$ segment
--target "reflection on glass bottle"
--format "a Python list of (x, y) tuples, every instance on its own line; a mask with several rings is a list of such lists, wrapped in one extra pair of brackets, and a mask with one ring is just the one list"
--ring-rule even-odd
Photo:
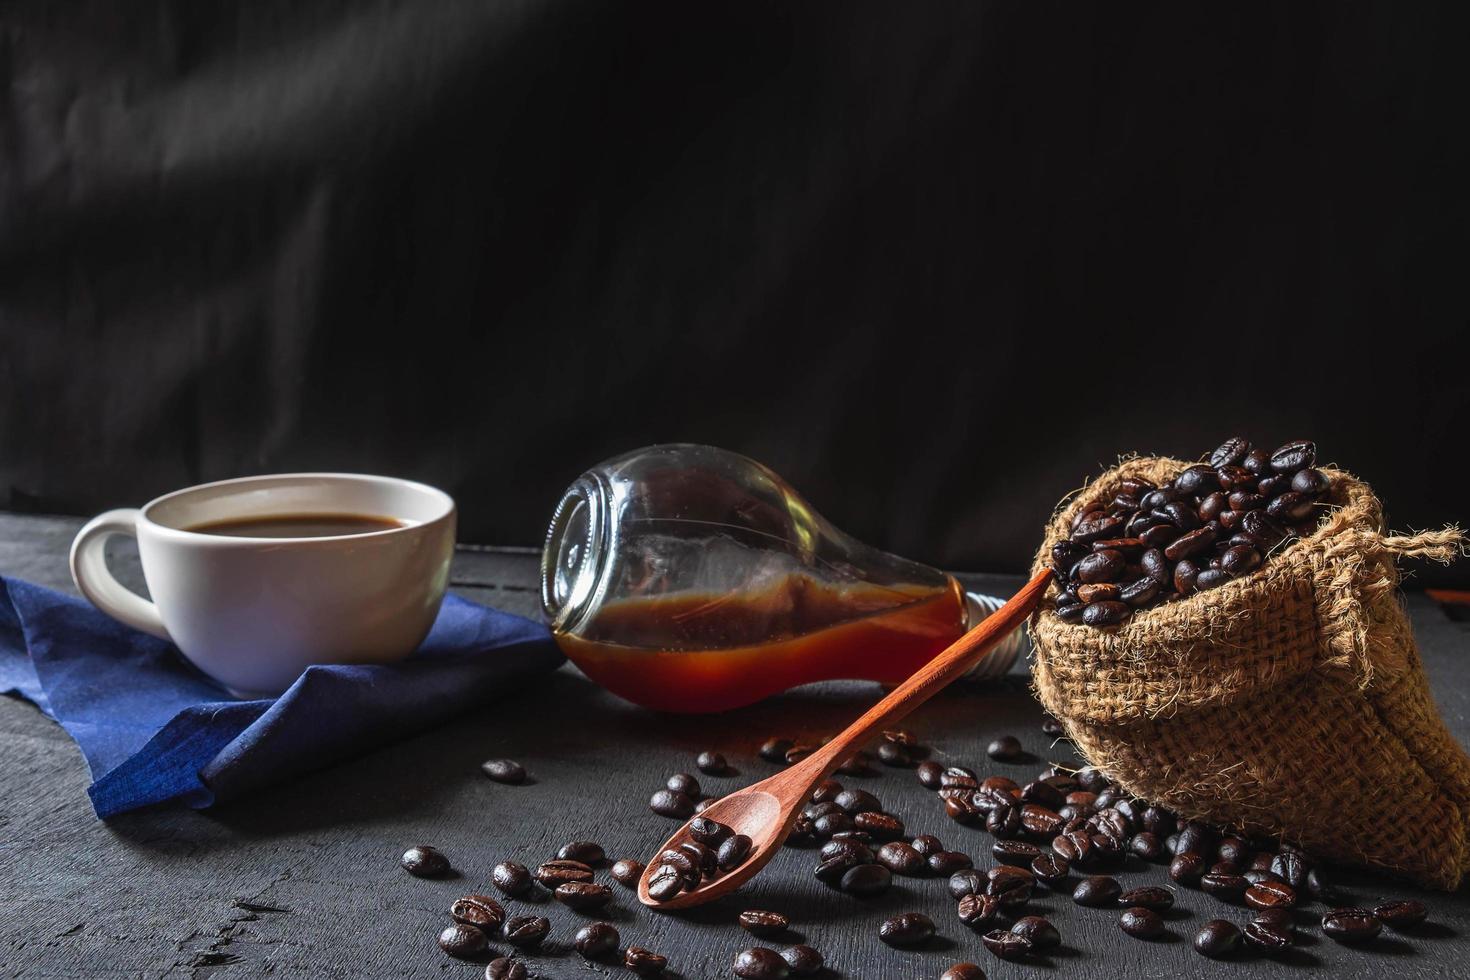
[(558, 644), (591, 679), (633, 702), (665, 711), (704, 712), (732, 708), (803, 683), (840, 677), (899, 683), (964, 632), (968, 622), (964, 591), (951, 576), (862, 544), (831, 525), (769, 468), (738, 454), (699, 445), (652, 446), (605, 462), (581, 476), (563, 497), (551, 522), (542, 563), (542, 600)]

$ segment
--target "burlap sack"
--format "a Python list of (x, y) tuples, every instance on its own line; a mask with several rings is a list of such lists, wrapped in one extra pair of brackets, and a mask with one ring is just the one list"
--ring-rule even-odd
[[(1197, 818), (1293, 841), (1319, 857), (1382, 869), (1440, 889), (1457, 888), (1466, 870), (1470, 788), (1470, 760), (1438, 716), (1398, 591), (1397, 557), (1414, 556), (1450, 561), (1464, 540), (1456, 528), (1404, 537), (1385, 534), (1380, 504), (1369, 487), (1344, 471), (1324, 470), (1332, 479), (1329, 512), (1316, 532), (1281, 549), (1257, 572), (1214, 589), (1142, 611), (1120, 626), (1102, 629), (1060, 621), (1047, 600), (1032, 619), (1035, 689), (1087, 759), (1135, 795)], [(1137, 476), (1162, 484), (1190, 464), (1173, 459), (1139, 458), (1113, 468), (1057, 511), (1033, 567), (1034, 574), (1047, 565), (1052, 545), (1066, 537), (1074, 514), (1090, 499), (1111, 499), (1123, 477)]]

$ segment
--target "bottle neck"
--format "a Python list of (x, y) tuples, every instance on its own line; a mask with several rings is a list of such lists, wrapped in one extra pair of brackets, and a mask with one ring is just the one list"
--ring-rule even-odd
[(595, 606), (608, 549), (609, 521), (606, 489), (592, 474), (585, 474), (568, 489), (557, 506), (548, 529), (541, 565), (541, 595), (543, 609), (555, 631), (571, 632)]

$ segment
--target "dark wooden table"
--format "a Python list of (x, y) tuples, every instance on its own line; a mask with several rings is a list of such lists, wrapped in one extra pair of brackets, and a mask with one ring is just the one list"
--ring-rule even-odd
[[(672, 828), (645, 807), (649, 794), (705, 747), (724, 751), (739, 771), (729, 779), (701, 778), (708, 791), (724, 791), (773, 771), (753, 750), (770, 734), (819, 735), (836, 731), (879, 695), (871, 683), (813, 685), (746, 709), (706, 718), (671, 718), (637, 709), (600, 690), (567, 665), (533, 690), (446, 721), (441, 728), (233, 804), (202, 812), (173, 808), (130, 814), (103, 824), (88, 807), (86, 769), (70, 737), (26, 702), (0, 698), (0, 976), (11, 978), (481, 977), (484, 966), (450, 960), (433, 943), (452, 899), (487, 887), (488, 872), (502, 858), (533, 865), (570, 839), (598, 839), (613, 856), (645, 856)], [(932, 978), (957, 959), (978, 961), (992, 977), (1266, 977), (1271, 976), (1466, 977), (1470, 904), (1465, 894), (1431, 895), (1364, 874), (1345, 877), (1352, 896), (1363, 902), (1418, 894), (1431, 904), (1432, 923), (1412, 936), (1387, 935), (1367, 951), (1342, 948), (1304, 927), (1304, 943), (1286, 962), (1253, 957), (1218, 964), (1195, 954), (1187, 940), (1202, 921), (1217, 916), (1244, 922), (1244, 912), (1183, 889), (1168, 941), (1142, 943), (1119, 932), (1116, 912), (1078, 908), (1066, 897), (1042, 893), (1033, 910), (1053, 917), (1066, 945), (1046, 962), (1021, 965), (999, 962), (957, 920), (942, 879), (901, 879), (880, 899), (861, 901), (833, 892), (813, 879), (814, 852), (787, 848), (742, 895), (685, 915), (654, 914), (618, 885), (609, 915), (625, 940), (665, 953), (677, 978), (724, 978), (737, 951), (755, 943), (731, 922), (743, 908), (771, 908), (791, 915), (797, 935), (823, 950), (835, 975), (860, 978)], [(1041, 759), (1075, 762), (1066, 746), (1051, 746), (1039, 729), (1040, 713), (1019, 672), (996, 686), (948, 691), (911, 720), (938, 757), (1021, 778), (1042, 766), (990, 764), (982, 749), (996, 734), (1014, 733)], [(1470, 689), (1463, 655), (1468, 632), (1423, 597), (1408, 599), (1431, 678), (1450, 726), (1470, 739)], [(69, 590), (65, 553), (78, 520), (0, 517), (0, 573)], [(455, 564), (454, 589), (469, 598), (535, 616), (535, 555), (520, 550), (462, 549)], [(989, 866), (987, 834), (950, 823), (910, 771), (888, 769), (852, 782), (874, 792), (916, 832), (931, 832)], [(552, 942), (531, 963), (542, 977), (632, 976), (618, 966), (587, 963), (567, 946), (582, 917), (543, 899), (529, 906), (553, 920)], [(906, 910), (925, 910), (938, 924), (940, 936), (923, 951), (890, 950), (875, 937), (882, 918)], [(445, 881), (416, 880), (397, 868), (398, 853), (422, 841), (449, 853), (462, 878)], [(534, 779), (521, 788), (497, 785), (479, 775), (479, 761), (504, 755), (524, 762)], [(1164, 882), (1160, 868), (1142, 865), (1119, 874), (1127, 885)], [(1009, 591), (1020, 579), (971, 577), (972, 584)], [(117, 563), (136, 577), (135, 559), (124, 550)]]

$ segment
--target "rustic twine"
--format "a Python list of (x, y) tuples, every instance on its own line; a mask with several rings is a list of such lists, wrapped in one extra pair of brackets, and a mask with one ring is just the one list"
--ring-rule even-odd
[[(1324, 858), (1390, 871), (1428, 886), (1453, 890), (1466, 872), (1470, 819), (1470, 760), (1438, 716), (1398, 591), (1398, 557), (1420, 557), (1447, 563), (1462, 553), (1466, 539), (1457, 527), (1400, 536), (1384, 533), (1381, 505), (1367, 485), (1346, 472), (1327, 469), (1331, 485), (1321, 526), (1310, 536), (1281, 546), (1258, 571), (1213, 589), (1138, 612), (1119, 627), (1101, 629), (1058, 620), (1049, 601), (1031, 618), (1035, 690), (1086, 758), (1133, 794), (1196, 818), (1288, 840)], [(1058, 508), (1033, 566), (1033, 574), (1048, 563), (1052, 546), (1068, 536), (1074, 514), (1094, 499), (1111, 499), (1130, 475), (1162, 484), (1191, 464), (1173, 459), (1139, 458), (1124, 461)]]

